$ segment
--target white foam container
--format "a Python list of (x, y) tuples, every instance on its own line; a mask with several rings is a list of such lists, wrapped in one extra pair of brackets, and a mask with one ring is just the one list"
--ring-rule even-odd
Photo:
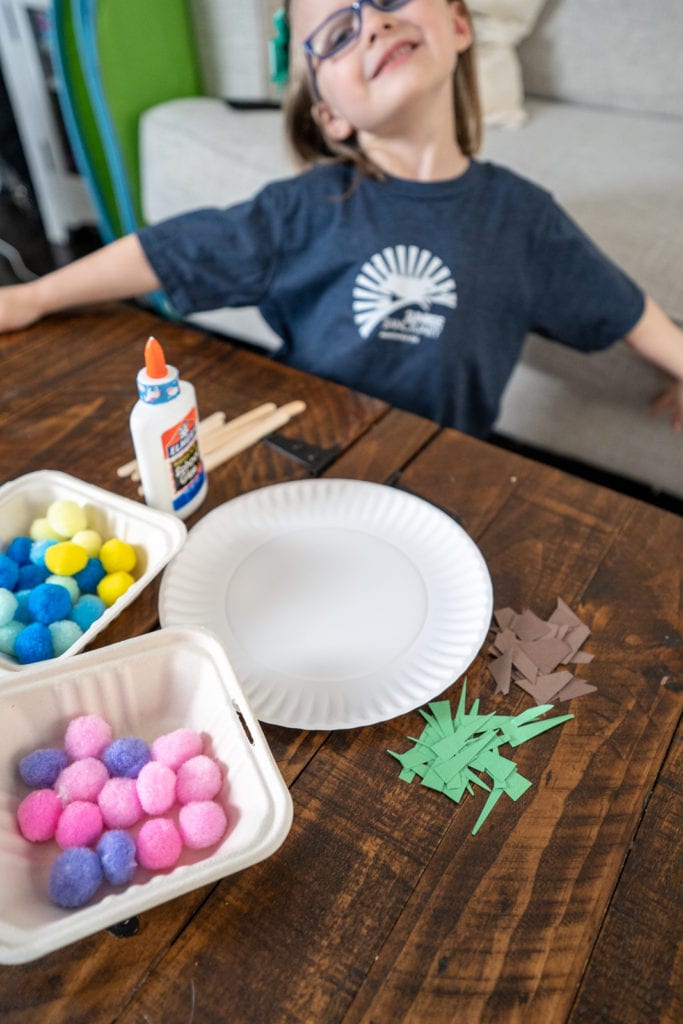
[[(138, 561), (134, 571), (135, 583), (89, 627), (67, 651), (49, 662), (53, 664), (80, 652), (129, 605), (182, 547), (188, 534), (185, 524), (175, 517), (58, 471), (45, 470), (30, 473), (12, 480), (0, 487), (0, 550), (4, 550), (14, 537), (27, 534), (33, 519), (45, 516), (48, 507), (54, 500), (71, 500), (82, 506), (86, 512), (89, 527), (98, 531), (104, 540), (115, 537), (135, 547)], [(0, 679), (4, 672), (24, 671), (33, 665), (23, 665), (0, 652)]]
[[(284, 841), (292, 822), (292, 801), (258, 723), (248, 705), (220, 642), (208, 631), (194, 627), (161, 630), (56, 664), (45, 662), (18, 676), (4, 676), (0, 689), (0, 963), (15, 964), (30, 961), (173, 898), (241, 870), (271, 855)], [(155, 873), (138, 868), (132, 882), (125, 889), (104, 885), (89, 904), (69, 911), (51, 904), (47, 891), (50, 867), (59, 850), (55, 842), (31, 844), (20, 835), (16, 822), (17, 805), (29, 791), (18, 776), (18, 760), (36, 748), (62, 745), (67, 722), (81, 713), (101, 714), (111, 725), (115, 736), (137, 735), (150, 743), (159, 735), (186, 726), (205, 736), (205, 752), (219, 760), (224, 773), (224, 787), (217, 797), (227, 814), (229, 830), (219, 844), (203, 852), (184, 849), (174, 869)]]

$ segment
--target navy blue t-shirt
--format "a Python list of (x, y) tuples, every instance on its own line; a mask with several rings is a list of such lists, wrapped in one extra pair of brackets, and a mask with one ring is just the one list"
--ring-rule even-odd
[(531, 330), (585, 352), (604, 348), (628, 332), (641, 316), (645, 299), (640, 289), (594, 245), (545, 190), (507, 170), (486, 162), (472, 161), (463, 176), (444, 182), (359, 179), (351, 167), (331, 163), (267, 186), (253, 200), (225, 209), (200, 209), (140, 230), (141, 244), (172, 304), (181, 315), (229, 306), (255, 305), (284, 342), (276, 357), (291, 366), (331, 379), (470, 434), (486, 436), (495, 420), (503, 391), (518, 358), (525, 337)]

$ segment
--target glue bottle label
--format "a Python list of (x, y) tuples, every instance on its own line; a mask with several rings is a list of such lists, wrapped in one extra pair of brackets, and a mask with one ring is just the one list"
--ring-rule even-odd
[(162, 434), (161, 439), (165, 461), (171, 474), (173, 497), (172, 502), (174, 511), (178, 511), (194, 499), (204, 485), (205, 472), (199, 449), (197, 433), (198, 417), (194, 406), (181, 420)]

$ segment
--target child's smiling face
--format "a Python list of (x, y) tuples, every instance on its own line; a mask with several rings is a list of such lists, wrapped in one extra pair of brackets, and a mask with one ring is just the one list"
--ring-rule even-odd
[[(311, 59), (319, 98), (313, 113), (327, 137), (337, 142), (348, 138), (355, 129), (360, 139), (364, 132), (379, 136), (409, 127), (410, 119), (420, 115), (422, 101), (440, 96), (450, 102), (452, 94), (452, 80), (458, 54), (471, 45), (471, 32), (468, 18), (458, 3), (447, 0), (411, 0), (394, 10), (380, 11), (367, 2), (362, 6), (360, 31), (357, 38), (326, 60)], [(293, 47), (301, 55), (305, 40), (332, 14), (344, 5), (338, 0), (294, 0), (291, 13)]]

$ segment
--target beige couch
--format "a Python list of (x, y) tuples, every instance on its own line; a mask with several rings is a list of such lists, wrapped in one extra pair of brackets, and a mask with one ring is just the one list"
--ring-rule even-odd
[[(505, 164), (548, 187), (591, 236), (652, 295), (676, 321), (683, 324), (683, 76), (680, 43), (683, 38), (683, 5), (670, 0), (644, 4), (637, 0), (474, 0), (488, 129), (482, 156)], [(176, 101), (148, 111), (141, 124), (143, 205), (150, 222), (199, 205), (226, 205), (250, 196), (262, 185), (293, 170), (283, 139), (281, 117), (277, 109), (235, 109), (218, 97), (251, 102), (270, 96), (264, 53), (269, 3), (256, 4), (241, 40), (242, 63), (231, 67), (220, 63), (233, 4), (219, 0), (193, 0), (210, 96)], [(649, 416), (648, 403), (663, 388), (664, 378), (620, 341), (608, 351), (586, 356), (531, 336), (507, 389), (496, 429), (501, 436), (623, 476), (657, 491), (683, 498), (683, 437)], [(254, 310), (222, 310), (196, 318), (208, 328), (275, 350), (279, 342)]]

